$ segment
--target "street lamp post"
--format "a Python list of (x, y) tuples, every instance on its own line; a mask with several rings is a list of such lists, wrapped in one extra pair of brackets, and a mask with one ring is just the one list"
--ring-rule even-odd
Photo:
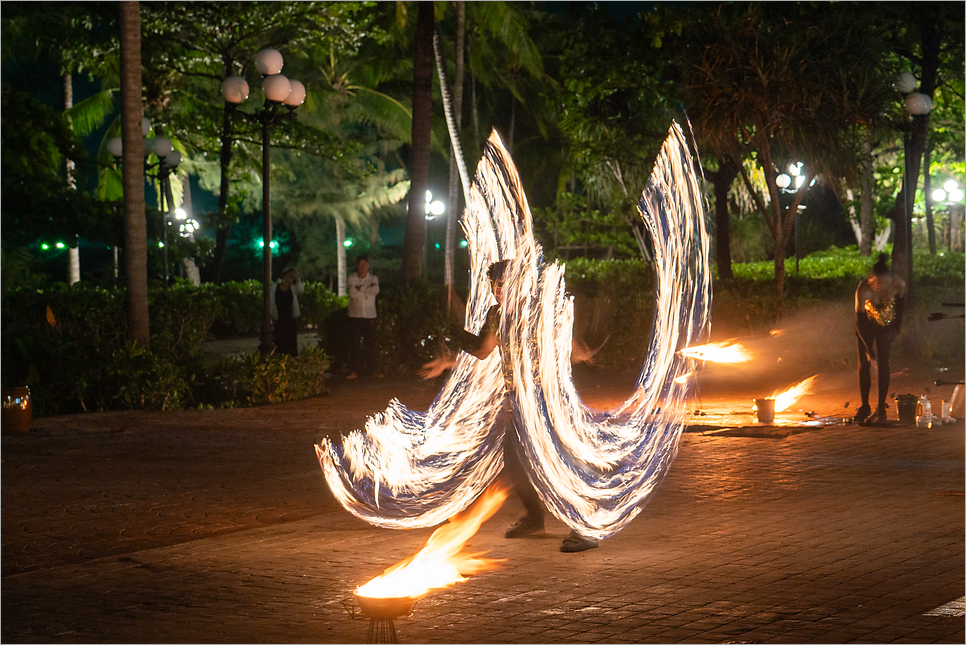
[[(280, 73), (283, 65), (282, 55), (276, 50), (268, 48), (256, 53), (256, 67), (263, 79), (262, 85), (265, 96), (265, 102), (261, 110), (253, 113), (239, 111), (236, 107), (248, 97), (249, 89), (248, 83), (243, 77), (235, 76), (225, 79), (222, 85), (222, 93), (231, 114), (238, 115), (261, 124), (262, 128), (263, 165), (262, 169), (263, 197), (263, 316), (259, 350), (264, 356), (275, 350), (270, 304), (270, 292), (272, 281), (272, 253), (271, 249), (272, 225), (270, 206), (270, 129), (271, 125), (286, 118), (294, 118), (294, 110), (304, 101), (306, 92), (302, 83), (287, 78)], [(288, 112), (278, 112), (281, 105), (287, 108)]]
[[(174, 207), (173, 197), (170, 185), (170, 173), (178, 167), (182, 159), (181, 153), (175, 150), (170, 139), (163, 137), (148, 138), (147, 134), (151, 131), (152, 124), (148, 118), (142, 118), (142, 133), (144, 137), (144, 153), (145, 157), (144, 170), (146, 175), (153, 169), (157, 169), (156, 175), (159, 185), (159, 209), (162, 214), (162, 236), (164, 271), (164, 283), (167, 288), (169, 282), (168, 237), (169, 217)], [(123, 146), (121, 137), (115, 137), (108, 142), (108, 150), (119, 162), (123, 152)], [(159, 160), (157, 164), (149, 164), (147, 160), (152, 153), (156, 155)]]
[[(912, 133), (911, 128), (907, 123), (903, 129), (903, 144), (904, 158), (903, 181), (903, 220), (902, 224), (905, 236), (906, 276), (907, 288), (911, 295), (913, 291), (913, 276), (912, 217), (916, 185), (911, 185), (912, 175), (911, 141)], [(928, 115), (932, 107), (932, 100), (925, 94), (914, 92), (916, 85), (916, 78), (910, 72), (902, 72), (895, 83), (895, 87), (903, 97), (905, 109), (913, 118)]]

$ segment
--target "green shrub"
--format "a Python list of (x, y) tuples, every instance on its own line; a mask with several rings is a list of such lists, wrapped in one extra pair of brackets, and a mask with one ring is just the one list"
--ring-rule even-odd
[(380, 368), (387, 372), (415, 373), (423, 364), (439, 354), (441, 347), (458, 333), (459, 328), (447, 314), (447, 292), (443, 287), (430, 284), (422, 278), (380, 294), (377, 307), (378, 315), (377, 335), (380, 349)]
[(256, 405), (298, 400), (326, 393), (324, 372), (329, 368), (329, 361), (323, 349), (315, 346), (307, 346), (294, 358), (280, 353), (266, 356), (256, 353), (238, 357), (226, 357), (207, 366), (207, 382), (198, 391), (197, 403), (199, 407), (233, 407), (239, 404)]

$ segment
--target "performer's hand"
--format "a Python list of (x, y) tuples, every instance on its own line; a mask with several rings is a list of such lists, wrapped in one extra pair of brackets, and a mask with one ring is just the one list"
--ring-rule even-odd
[(429, 362), (425, 363), (419, 373), (419, 376), (424, 379), (434, 378), (442, 374), (445, 370), (450, 369), (455, 365), (455, 359), (451, 354), (445, 353)]
[(573, 340), (572, 343), (571, 363), (591, 362), (595, 354), (600, 350), (603, 345), (595, 349), (590, 349), (584, 341)]

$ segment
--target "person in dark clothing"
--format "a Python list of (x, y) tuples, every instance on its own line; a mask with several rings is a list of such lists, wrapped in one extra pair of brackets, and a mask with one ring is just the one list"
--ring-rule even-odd
[(297, 293), (303, 291), (303, 284), (298, 280), (297, 271), (293, 268), (289, 268), (284, 272), (280, 281), (270, 292), (271, 298), (271, 312), (273, 320), (274, 334), (274, 341), (277, 353), (290, 355), (294, 357), (298, 356), (298, 319), (300, 315)]
[[(889, 273), (886, 254), (881, 254), (870, 275), (859, 284), (855, 294), (855, 314), (858, 355), (858, 379), (861, 398), (861, 405), (854, 418), (857, 423), (864, 423), (871, 418), (876, 422), (884, 422), (887, 418), (886, 399), (890, 381), (890, 369), (889, 362), (891, 345), (899, 330), (905, 306), (905, 282), (900, 278)], [(874, 360), (877, 364), (878, 390), (877, 407), (874, 414), (870, 407), (869, 400), (871, 386), (871, 364)]]
[[(518, 538), (543, 533), (545, 524), (545, 509), (537, 492), (528, 479), (521, 457), (523, 452), (513, 409), (513, 376), (509, 361), (503, 360), (502, 365), (505, 384), (503, 405), (495, 423), (505, 426), (503, 451), (504, 459), (504, 474), (525, 508), (526, 514), (505, 532), (505, 538)], [(490, 266), (488, 273), (491, 289), (498, 303), (490, 308), (480, 337), (475, 339), (475, 348), (465, 350), (478, 359), (484, 360), (496, 349), (502, 348), (500, 340), (500, 309), (504, 303), (504, 277), (509, 261), (501, 261)], [(583, 536), (572, 530), (559, 549), (564, 552), (577, 552), (598, 547), (597, 539)], [(424, 365), (420, 375), (424, 378), (432, 378), (455, 365), (455, 354), (445, 354)], [(590, 354), (586, 347), (575, 346), (573, 361), (589, 360)]]

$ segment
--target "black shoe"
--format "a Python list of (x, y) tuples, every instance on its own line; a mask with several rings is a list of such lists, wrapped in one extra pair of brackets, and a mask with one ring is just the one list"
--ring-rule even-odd
[(583, 551), (598, 547), (598, 541), (593, 538), (584, 537), (572, 530), (570, 534), (563, 541), (560, 548), (560, 552), (570, 553)]
[(854, 422), (857, 424), (862, 424), (869, 418), (871, 414), (871, 407), (867, 404), (861, 406), (857, 412), (854, 418)]
[(876, 410), (872, 417), (875, 423), (880, 424), (884, 424), (887, 420), (887, 409), (883, 406), (879, 406)]
[(517, 538), (529, 536), (544, 532), (544, 522), (543, 518), (535, 518), (528, 515), (523, 517), (507, 530), (505, 534), (505, 538)]

